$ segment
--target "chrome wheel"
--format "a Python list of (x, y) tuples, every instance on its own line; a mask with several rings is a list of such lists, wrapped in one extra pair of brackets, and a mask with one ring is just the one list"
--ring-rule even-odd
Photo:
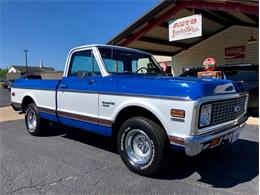
[(147, 135), (146, 133), (145, 133), (141, 130), (137, 129), (133, 129), (126, 135), (125, 144), (126, 152), (132, 163), (140, 165), (144, 165), (148, 163), (150, 161), (152, 154), (152, 146), (151, 141)]
[(36, 114), (34, 110), (33, 109), (29, 109), (27, 112), (27, 119), (26, 117), (27, 121), (26, 119), (28, 129), (30, 132), (34, 132), (36, 129), (37, 123)]

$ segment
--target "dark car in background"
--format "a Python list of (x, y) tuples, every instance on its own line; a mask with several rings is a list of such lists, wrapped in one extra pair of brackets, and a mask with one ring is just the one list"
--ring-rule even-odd
[[(248, 111), (248, 115), (255, 116), (253, 117), (258, 117), (259, 115), (259, 67), (258, 65), (246, 64), (234, 64), (230, 65), (225, 65), (217, 66), (215, 70), (217, 71), (221, 71), (222, 73), (222, 78), (228, 80), (232, 80), (236, 83), (239, 90), (243, 91), (247, 91), (249, 94)], [(184, 77), (197, 77), (197, 73), (204, 70), (203, 68), (193, 68), (186, 71), (179, 76)]]
[(14, 79), (10, 79), (12, 80), (7, 80), (3, 81), (2, 86), (4, 88), (10, 90), (11, 86), (12, 82), (13, 84)]
[[(15, 79), (20, 79), (18, 78), (13, 79), (5, 80), (2, 85), (4, 89), (5, 88), (9, 90), (11, 89), (11, 86)], [(26, 75), (28, 76), (24, 75), (26, 76), (21, 76), (20, 78), (29, 79), (41, 79), (41, 75)]]
[(8, 88), (8, 82), (9, 81), (5, 80), (3, 81), (2, 82), (2, 87), (6, 89)]

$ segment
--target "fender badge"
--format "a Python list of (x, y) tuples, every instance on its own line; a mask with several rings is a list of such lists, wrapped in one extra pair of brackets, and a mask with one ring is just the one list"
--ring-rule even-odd
[(110, 107), (110, 105), (114, 106), (116, 104), (114, 102), (110, 102), (102, 101), (102, 106), (105, 107)]

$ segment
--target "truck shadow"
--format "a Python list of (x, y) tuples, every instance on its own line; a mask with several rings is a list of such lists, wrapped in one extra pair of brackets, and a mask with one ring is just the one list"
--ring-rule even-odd
[(216, 188), (230, 188), (235, 186), (241, 183), (247, 182), (253, 179), (259, 175), (259, 158), (258, 160), (259, 152), (259, 145), (257, 142), (240, 139), (233, 144), (226, 144), (221, 147), (209, 150), (202, 153), (197, 156), (193, 157), (188, 157), (182, 154), (177, 154), (175, 158), (163, 175), (159, 176), (158, 179), (173, 180), (179, 180), (190, 176), (195, 173), (199, 174), (198, 182), (206, 183)]
[[(191, 176), (195, 173), (199, 174), (198, 182), (206, 183), (216, 188), (230, 188), (242, 183), (247, 182), (258, 176), (259, 172), (259, 146), (258, 142), (251, 141), (243, 139), (239, 139), (235, 144), (228, 144), (204, 152), (194, 157), (189, 157), (179, 153), (173, 153), (174, 157), (172, 162), (164, 173), (154, 179), (165, 180), (181, 180)], [(101, 136), (83, 131), (66, 127), (55, 128), (55, 131), (51, 130), (47, 136), (60, 136), (102, 149), (113, 153), (117, 153), (115, 141), (112, 138)]]
[(46, 133), (47, 134), (42, 135), (47, 137), (52, 136), (61, 136), (64, 138), (73, 140), (89, 145), (105, 150), (110, 152), (117, 153), (116, 142), (110, 137), (103, 136), (99, 135), (93, 133), (78, 129), (64, 126), (57, 125), (59, 126), (54, 126), (47, 130)]

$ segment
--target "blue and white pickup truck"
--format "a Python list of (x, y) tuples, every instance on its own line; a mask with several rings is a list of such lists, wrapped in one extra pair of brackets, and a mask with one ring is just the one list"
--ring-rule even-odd
[(122, 47), (103, 45), (89, 45), (75, 48), (70, 51), (67, 60), (62, 80), (19, 79), (14, 82), (11, 89), (11, 95), (12, 105), (15, 110), (25, 114), (25, 122), (28, 132), (32, 135), (39, 135), (46, 130), (49, 121), (85, 130), (107, 136), (116, 136), (118, 151), (123, 161), (129, 169), (136, 173), (149, 176), (159, 173), (169, 161), (168, 159), (171, 149), (183, 150), (189, 156), (197, 155), (204, 150), (209, 149), (227, 142), (232, 143), (237, 140), (247, 118), (245, 114), (247, 109), (248, 93), (238, 93), (236, 87), (231, 81), (215, 79), (181, 78), (167, 77), (150, 53)]

